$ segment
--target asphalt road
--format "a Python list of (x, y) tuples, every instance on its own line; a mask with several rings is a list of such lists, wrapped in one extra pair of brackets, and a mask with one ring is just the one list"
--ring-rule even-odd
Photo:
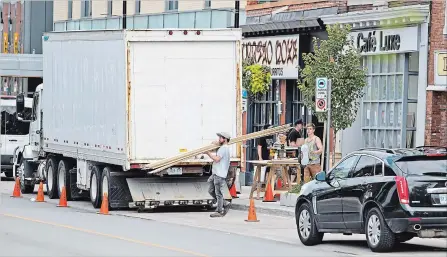
[(0, 256), (298, 256), (402, 256), (445, 257), (447, 250), (447, 241), (439, 239), (414, 239), (397, 247), (395, 252), (384, 255), (373, 253), (368, 249), (363, 235), (347, 236), (328, 234), (323, 244), (315, 247), (307, 247), (299, 243), (293, 219), (259, 214), (260, 223), (244, 223), (247, 213), (231, 210), (224, 219), (209, 219), (209, 212), (184, 210), (167, 212), (160, 210), (154, 213), (136, 213), (132, 211), (113, 211), (110, 216), (98, 215), (88, 202), (69, 202), (70, 208), (56, 208), (57, 200), (46, 199), (46, 203), (39, 203), (29, 200), (36, 195), (25, 195), (20, 199), (10, 198), (14, 182), (3, 179), (0, 183)]
[(3, 193), (0, 208), (0, 256), (295, 256), (298, 252), (306, 256), (324, 256), (325, 254), (314, 248), (308, 248), (251, 237), (247, 237), (206, 229), (164, 223), (155, 221), (129, 218), (111, 215), (107, 216), (85, 211), (81, 211), (71, 208), (57, 208), (53, 204), (32, 202), (28, 199), (13, 199)]

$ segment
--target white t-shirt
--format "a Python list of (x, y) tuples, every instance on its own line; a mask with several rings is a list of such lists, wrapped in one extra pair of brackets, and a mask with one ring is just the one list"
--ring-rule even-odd
[(227, 176), (230, 164), (230, 154), (229, 147), (228, 145), (224, 145), (219, 148), (217, 152), (217, 156), (221, 157), (220, 161), (218, 162), (214, 162), (212, 168), (212, 173), (222, 178), (226, 178)]

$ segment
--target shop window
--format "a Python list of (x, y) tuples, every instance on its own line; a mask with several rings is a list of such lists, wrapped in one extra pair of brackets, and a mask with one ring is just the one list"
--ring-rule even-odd
[(403, 53), (399, 54), (387, 54), (363, 57), (363, 64), (368, 69), (367, 80), (367, 85), (365, 88), (360, 111), (362, 120), (362, 134), (364, 147), (388, 147), (392, 148), (407, 147), (413, 147), (415, 142), (416, 120), (418, 89), (418, 78), (419, 58), (418, 53)]
[(113, 4), (112, 0), (108, 0), (107, 11), (107, 15), (110, 16), (112, 15), (113, 8)]
[(205, 4), (204, 8), (207, 9), (211, 8), (211, 0), (205, 0)]

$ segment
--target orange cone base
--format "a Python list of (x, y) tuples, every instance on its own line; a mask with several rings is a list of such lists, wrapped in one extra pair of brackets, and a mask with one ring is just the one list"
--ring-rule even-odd
[(97, 214), (104, 215), (111, 215), (109, 213), (105, 213), (97, 212)]
[(259, 222), (259, 220), (244, 220), (247, 222)]
[(57, 207), (70, 207), (67, 205), (57, 205)]

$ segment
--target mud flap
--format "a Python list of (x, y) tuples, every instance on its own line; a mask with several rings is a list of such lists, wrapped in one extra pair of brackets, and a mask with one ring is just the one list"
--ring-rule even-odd
[[(177, 206), (194, 205), (198, 206), (203, 205), (208, 205), (212, 204), (213, 198), (208, 192), (209, 184), (207, 181), (208, 177), (184, 177), (182, 178), (127, 178), (127, 182), (133, 202), (128, 205), (132, 208), (151, 209), (160, 206)], [(224, 187), (224, 198), (228, 200), (232, 199), (228, 188)]]

